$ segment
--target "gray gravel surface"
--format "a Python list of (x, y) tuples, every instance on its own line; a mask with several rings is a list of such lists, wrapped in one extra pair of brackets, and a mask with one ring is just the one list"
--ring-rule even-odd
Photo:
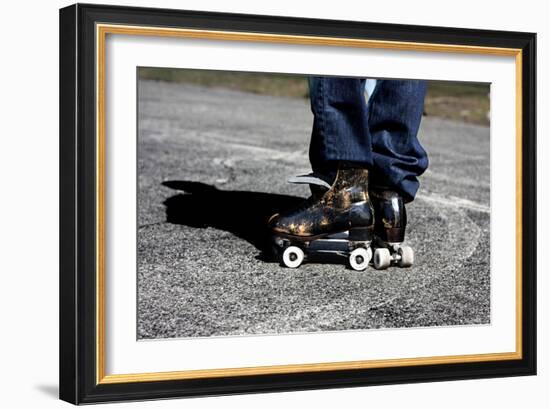
[(138, 339), (283, 333), (409, 327), (490, 324), (489, 171), (489, 131), (487, 127), (460, 124), (427, 117), (422, 121), (421, 140), (429, 154), (430, 168), (422, 178), (418, 198), (408, 207), (409, 221), (407, 241), (415, 250), (416, 264), (408, 269), (353, 271), (337, 260), (302, 265), (299, 269), (285, 269), (267, 258), (264, 224), (267, 217), (278, 210), (293, 206), (308, 195), (308, 187), (286, 184), (287, 177), (309, 169), (307, 154), (312, 118), (307, 101), (250, 94), (233, 91), (142, 80), (139, 84), (138, 203)]

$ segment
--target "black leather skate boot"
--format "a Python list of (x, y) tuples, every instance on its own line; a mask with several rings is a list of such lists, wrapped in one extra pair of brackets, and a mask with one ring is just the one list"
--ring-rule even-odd
[(374, 210), (375, 220), (375, 236), (374, 245), (375, 249), (373, 261), (375, 268), (380, 269), (386, 268), (393, 262), (402, 267), (410, 267), (414, 261), (414, 254), (411, 247), (402, 245), (405, 239), (405, 233), (407, 222), (407, 217), (405, 205), (402, 197), (398, 192), (388, 189), (372, 187), (369, 191)]
[(275, 235), (296, 240), (307, 241), (315, 239), (319, 239), (331, 234), (349, 231), (350, 240), (370, 241), (373, 235), (374, 227), (373, 209), (368, 195), (368, 169), (339, 169), (332, 185), (328, 188), (316, 187), (312, 196), (297, 208), (282, 214), (273, 215), (269, 221), (270, 228)]
[(289, 267), (298, 267), (304, 259), (304, 253), (314, 252), (314, 248), (322, 242), (344, 242), (348, 245), (346, 250), (338, 252), (350, 256), (350, 265), (357, 270), (362, 270), (367, 267), (372, 255), (370, 248), (374, 230), (373, 210), (368, 193), (368, 170), (353, 168), (339, 168), (332, 184), (325, 182), (318, 185), (311, 183), (312, 196), (297, 208), (284, 213), (273, 215), (268, 222), (277, 246), (283, 251), (282, 263)]

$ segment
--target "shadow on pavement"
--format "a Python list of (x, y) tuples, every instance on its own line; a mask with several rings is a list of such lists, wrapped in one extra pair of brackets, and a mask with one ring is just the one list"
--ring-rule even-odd
[(175, 190), (183, 191), (163, 201), (166, 208), (166, 222), (198, 228), (212, 227), (230, 232), (238, 237), (247, 241), (261, 251), (259, 258), (266, 261), (273, 259), (271, 241), (267, 225), (268, 219), (274, 214), (299, 205), (304, 199), (299, 197), (260, 192), (244, 191), (228, 191), (220, 190), (213, 186), (199, 182), (187, 181), (164, 181), (162, 185)]

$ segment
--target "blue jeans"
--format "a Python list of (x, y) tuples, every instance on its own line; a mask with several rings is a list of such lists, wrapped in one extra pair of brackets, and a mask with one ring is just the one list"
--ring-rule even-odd
[(419, 186), (418, 177), (429, 167), (427, 154), (418, 141), (417, 135), (423, 111), (426, 88), (426, 81), (408, 80), (377, 80), (375, 87), (367, 102), (365, 96), (365, 80), (352, 78), (322, 77), (309, 77), (311, 107), (314, 118), (309, 154), (313, 170), (322, 173), (333, 172), (339, 162), (352, 162), (371, 171), (369, 177), (371, 185), (395, 189), (401, 193), (407, 202), (413, 200)]

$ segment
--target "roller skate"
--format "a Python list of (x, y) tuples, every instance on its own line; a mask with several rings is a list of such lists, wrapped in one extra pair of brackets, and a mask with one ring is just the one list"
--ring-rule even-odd
[(374, 228), (373, 208), (368, 195), (368, 169), (339, 168), (332, 184), (313, 175), (301, 177), (302, 181), (288, 180), (293, 183), (308, 183), (313, 194), (301, 206), (286, 213), (273, 215), (268, 223), (273, 235), (275, 246), (280, 257), (281, 264), (290, 268), (298, 268), (304, 260), (317, 254), (328, 253), (347, 258), (351, 268), (358, 271), (366, 270), (372, 257), (371, 242), (373, 238)]
[(405, 232), (407, 221), (406, 211), (402, 196), (397, 192), (387, 189), (370, 188), (369, 193), (373, 205), (375, 217), (375, 236), (373, 242), (373, 264), (376, 269), (385, 269), (392, 265), (397, 265), (401, 267), (409, 267), (413, 265), (414, 261), (414, 253), (412, 248), (403, 244), (405, 237)]

